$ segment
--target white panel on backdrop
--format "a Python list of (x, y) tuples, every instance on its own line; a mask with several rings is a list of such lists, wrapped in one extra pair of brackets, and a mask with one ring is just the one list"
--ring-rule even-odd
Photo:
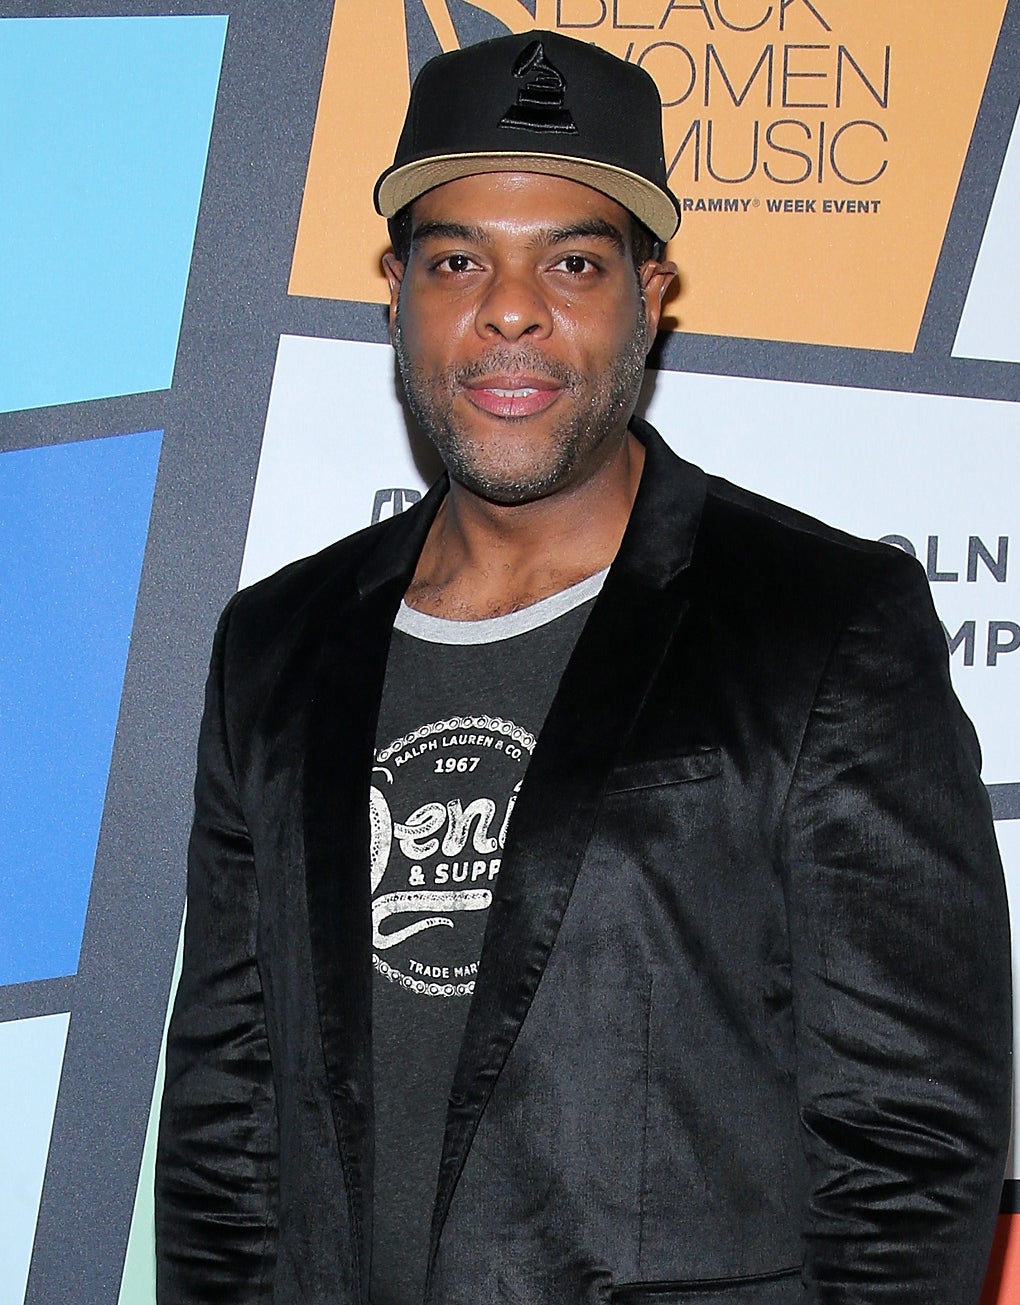
[(1020, 117), (1018, 113), (995, 194), (954, 346), (954, 356), (1014, 362), (1020, 362), (1020, 312), (1016, 309), (1020, 285)]
[(0, 1144), (0, 1277), (2, 1300), (10, 1305), (20, 1305), (25, 1294), (69, 1019), (67, 1013), (0, 1023), (0, 1121), (4, 1121)]
[[(407, 434), (403, 407), (397, 394), (392, 350), (388, 346), (284, 335), (279, 346), (241, 574), (241, 585), (249, 584), (298, 557), (308, 555), (370, 523), (377, 492), (392, 489), (423, 490), (426, 480), (415, 464)], [(381, 506), (392, 510), (392, 501)]]
[(1004, 402), (665, 372), (658, 374), (646, 413), (677, 452), (702, 467), (867, 539), (899, 535), (927, 567), (937, 610), (957, 645), (951, 658), (955, 688), (981, 735), (986, 783), (1020, 782), (1020, 748), (1015, 727), (1020, 714), (1020, 505), (1015, 488), (1020, 481), (1020, 406)]

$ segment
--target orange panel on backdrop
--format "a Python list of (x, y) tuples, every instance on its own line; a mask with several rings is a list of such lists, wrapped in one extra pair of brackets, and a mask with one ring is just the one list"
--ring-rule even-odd
[[(957, 0), (902, 0), (891, 6), (847, 0), (538, 0), (535, 20), (518, 0), (474, 0), (510, 29), (545, 27), (594, 42), (644, 66), (656, 79), (663, 99), (666, 152), (672, 187), (684, 204), (684, 221), (670, 251), (682, 269), (682, 291), (671, 307), (680, 328), (690, 332), (902, 351), (913, 350), (1007, 1), (960, 6)], [(390, 162), (409, 88), (402, 0), (336, 6), (291, 280), (291, 293), (370, 301), (386, 300), (377, 257), (386, 244), (385, 225), (370, 212), (374, 178)], [(457, 41), (446, 0), (422, 0), (441, 44), (448, 49)]]
[(1020, 1305), (1020, 1216), (1004, 1215), (999, 1217), (984, 1290), (979, 1305)]
[(375, 213), (371, 200), (376, 177), (391, 160), (410, 90), (403, 0), (339, 0), (334, 10), (289, 287), (290, 294), (371, 302), (388, 299), (378, 260), (388, 244), (385, 223)]

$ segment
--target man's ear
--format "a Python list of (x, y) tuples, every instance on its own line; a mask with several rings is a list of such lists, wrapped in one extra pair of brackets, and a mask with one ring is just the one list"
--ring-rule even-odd
[(664, 297), (678, 273), (677, 265), (673, 261), (649, 259), (641, 267), (639, 277), (648, 328), (648, 344), (650, 348), (655, 337), (661, 314)]
[(389, 326), (392, 334), (395, 323), (400, 290), (405, 270), (405, 266), (397, 257), (393, 251), (389, 250), (382, 256), (382, 266), (388, 282), (390, 296), (389, 313)]

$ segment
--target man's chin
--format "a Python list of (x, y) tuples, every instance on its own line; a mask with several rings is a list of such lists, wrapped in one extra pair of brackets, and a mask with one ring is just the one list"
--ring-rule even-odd
[(543, 499), (555, 493), (569, 478), (570, 469), (559, 467), (540, 476), (536, 475), (533, 467), (516, 475), (504, 469), (499, 471), (461, 465), (444, 459), (452, 481), (478, 498), (498, 506), (520, 506)]
[(497, 506), (512, 507), (525, 505), (545, 498), (556, 492), (557, 485), (536, 484), (506, 483), (462, 477), (451, 473), (451, 480), (463, 489), (468, 491), (476, 497)]

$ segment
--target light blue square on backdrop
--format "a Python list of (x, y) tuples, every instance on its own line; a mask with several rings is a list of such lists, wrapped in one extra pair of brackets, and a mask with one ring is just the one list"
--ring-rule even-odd
[(11, 411), (168, 388), (173, 371), (226, 30), (226, 16), (0, 19), (0, 411)]

